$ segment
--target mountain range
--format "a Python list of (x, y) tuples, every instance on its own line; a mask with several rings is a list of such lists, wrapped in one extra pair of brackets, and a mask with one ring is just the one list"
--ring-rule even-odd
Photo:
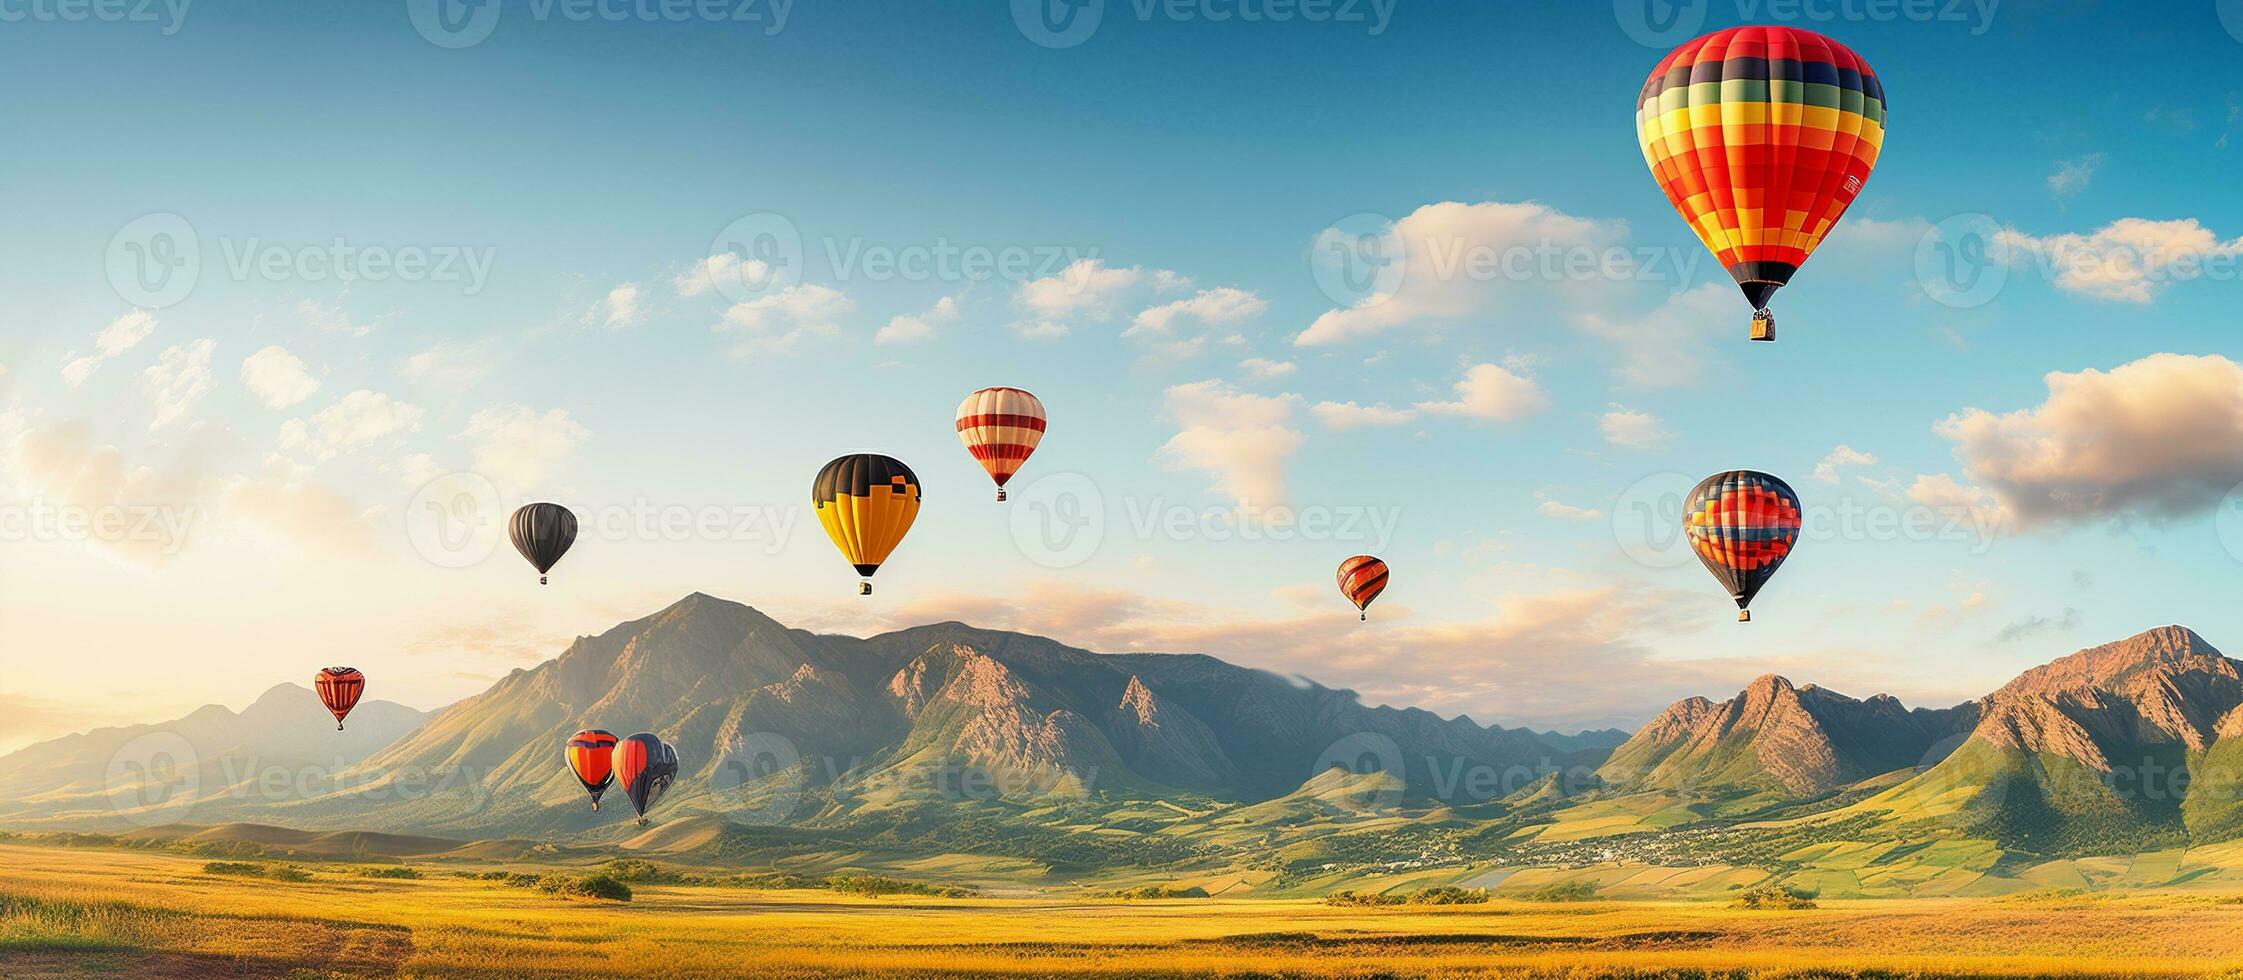
[[(308, 690), (282, 684), (237, 714), (212, 705), (169, 724), (101, 730), (34, 745), (0, 760), (0, 823), (37, 828), (252, 821), (301, 828), (619, 845), (717, 860), (837, 850), (1000, 854), (1057, 866), (1194, 861), (1288, 868), (1396, 848), (1518, 861), (1570, 859), (1569, 840), (1654, 840), (1666, 828), (1719, 827), (1727, 847), (1753, 835), (1846, 833), (1872, 840), (1972, 839), (2039, 856), (2125, 852), (2243, 838), (2243, 668), (2184, 627), (2167, 626), (2035, 667), (1986, 697), (1945, 708), (1911, 708), (1884, 694), (1861, 699), (1767, 675), (1726, 701), (1685, 698), (1635, 732), (1537, 733), (1362, 702), (1356, 694), (1192, 654), (1095, 654), (1040, 637), (943, 622), (862, 639), (792, 630), (747, 606), (695, 593), (654, 614), (575, 641), (552, 660), (510, 673), (484, 692), (428, 715), (381, 701), (363, 703), (336, 734)], [(643, 833), (611, 807), (595, 814), (559, 761), (563, 738), (582, 727), (654, 732), (678, 747), (682, 776)]]

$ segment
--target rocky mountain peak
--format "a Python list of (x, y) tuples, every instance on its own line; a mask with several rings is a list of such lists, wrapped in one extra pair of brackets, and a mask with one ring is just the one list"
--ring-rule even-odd
[(2191, 674), (2222, 678), (2232, 681), (2243, 680), (2235, 664), (2189, 628), (2169, 624), (2120, 641), (2087, 648), (2023, 673), (1996, 694), (2078, 695), (2095, 689), (2129, 696), (2159, 685), (2164, 679)]
[(1132, 674), (1117, 708), (1127, 716), (1133, 716), (1139, 725), (1152, 728), (1160, 727), (1159, 708), (1153, 692), (1145, 686), (1140, 678)]

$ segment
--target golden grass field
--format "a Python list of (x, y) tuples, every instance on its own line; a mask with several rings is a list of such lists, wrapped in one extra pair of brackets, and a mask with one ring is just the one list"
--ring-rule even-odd
[(135, 851), (0, 845), (0, 975), (111, 975), (694, 976), (1189, 974), (1596, 976), (1770, 976), (2243, 975), (2243, 896), (2050, 894), (2003, 898), (1827, 901), (1812, 911), (1743, 911), (1715, 902), (1602, 902), (1539, 904), (1498, 899), (1482, 906), (1343, 909), (1312, 900), (852, 899), (829, 892), (642, 886), (628, 904), (571, 899), (426, 868), (420, 880), (369, 879), (345, 865), (310, 865), (312, 881), (286, 882), (205, 874), (201, 858)]

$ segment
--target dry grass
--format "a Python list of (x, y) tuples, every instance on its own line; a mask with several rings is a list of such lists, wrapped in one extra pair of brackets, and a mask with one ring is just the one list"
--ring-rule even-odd
[(1311, 901), (1109, 901), (902, 897), (853, 898), (818, 892), (643, 886), (630, 904), (591, 903), (431, 871), (420, 879), (370, 879), (338, 866), (302, 883), (206, 875), (199, 861), (160, 854), (0, 846), (0, 976), (96, 971), (146, 975), (228, 971), (251, 975), (319, 973), (420, 976), (621, 975), (658, 972), (667, 976), (1013, 974), (1201, 974), (1601, 976), (1960, 976), (2179, 976), (2222, 972), (2243, 961), (2243, 903), (2204, 896), (2117, 896), (2090, 901), (1973, 899), (1829, 901), (1810, 911), (1742, 911), (1714, 902), (1588, 902), (1546, 905), (1496, 899), (1483, 905), (1338, 908)]

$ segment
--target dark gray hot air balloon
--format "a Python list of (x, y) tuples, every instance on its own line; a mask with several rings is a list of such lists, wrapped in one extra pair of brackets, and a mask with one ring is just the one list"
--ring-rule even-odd
[(638, 823), (643, 826), (647, 823), (645, 815), (668, 789), (678, 774), (678, 759), (674, 747), (650, 733), (637, 733), (617, 743), (612, 752), (612, 769), (615, 782), (621, 785), (638, 816)]
[(558, 504), (539, 502), (526, 505), (514, 512), (509, 522), (510, 536), (517, 551), (539, 571), (541, 585), (547, 583), (547, 572), (567, 553), (577, 534), (578, 522), (572, 512)]

